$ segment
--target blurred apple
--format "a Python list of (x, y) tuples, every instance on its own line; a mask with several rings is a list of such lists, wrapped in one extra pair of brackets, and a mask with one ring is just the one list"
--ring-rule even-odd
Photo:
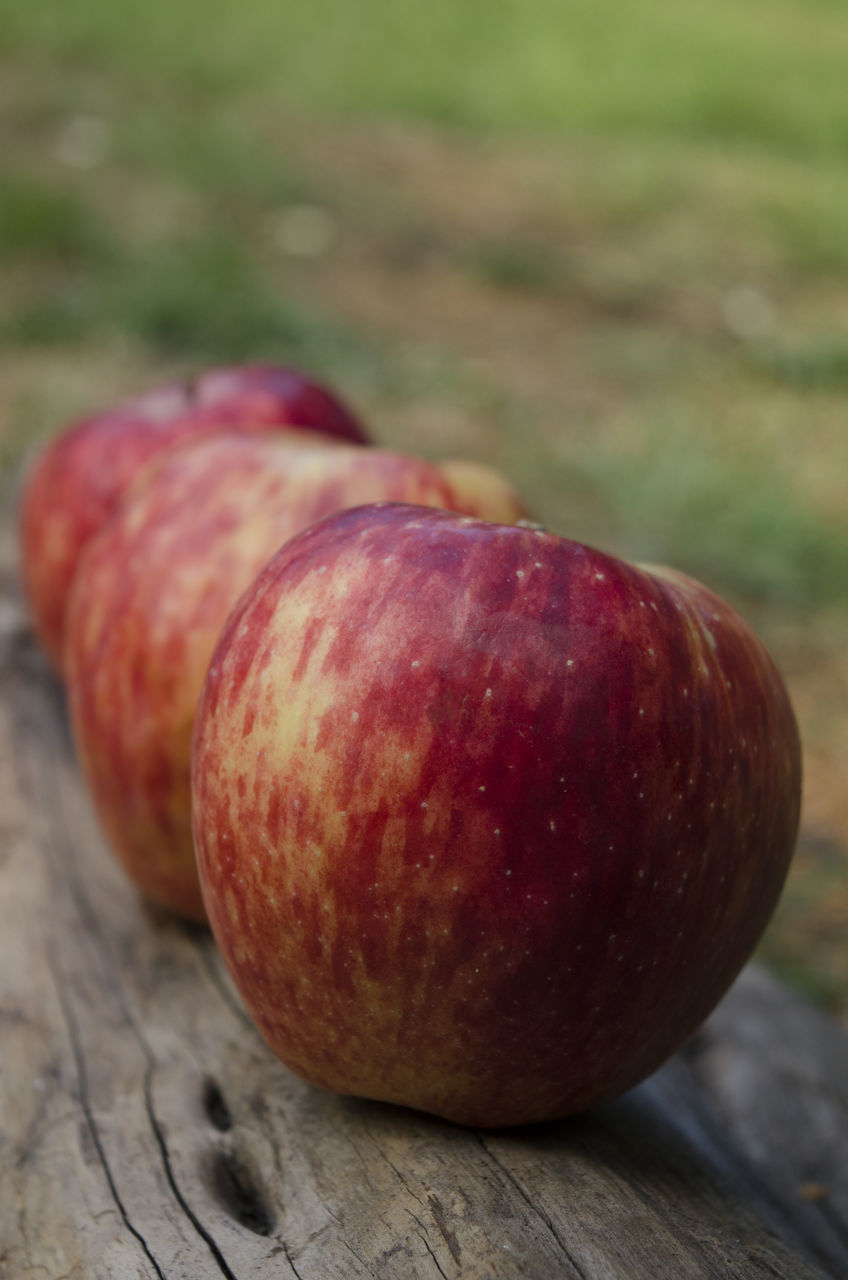
[(196, 701), (218, 634), (238, 596), (282, 542), (317, 519), (343, 507), (384, 499), (439, 505), (503, 520), (518, 520), (522, 511), (510, 486), (491, 471), (486, 494), (478, 473), (470, 499), (432, 464), (386, 451), (342, 446), (332, 449), (292, 447), (279, 437), (221, 434), (170, 452), (91, 541), (80, 563), (70, 597), (66, 651), (67, 685), (75, 743), (103, 828), (129, 875), (149, 898), (187, 917), (203, 918), (191, 834), (189, 780), (191, 731)]
[(337, 514), (295, 537), (274, 556), (233, 611), (216, 649), (198, 706), (193, 753), (194, 826), (200, 874), (210, 925), (245, 1004), (274, 1052), (304, 1079), (329, 1089), (409, 1105), (473, 1126), (515, 1125), (577, 1113), (636, 1084), (680, 1046), (714, 1007), (753, 950), (778, 899), (794, 844), (799, 813), (800, 751), (795, 721), (783, 682), (762, 644), (729, 606), (683, 573), (632, 565), (538, 529), (509, 527), (391, 504)]
[(79, 556), (89, 539), (113, 512), (142, 466), (166, 447), (224, 426), (275, 429), (293, 425), (353, 443), (368, 443), (365, 431), (353, 414), (332, 392), (290, 369), (266, 365), (247, 365), (206, 371), (190, 382), (159, 387), (123, 404), (77, 422), (49, 442), (36, 459), (24, 482), (19, 524), (23, 584), (38, 637), (56, 667), (61, 673), (67, 594)]

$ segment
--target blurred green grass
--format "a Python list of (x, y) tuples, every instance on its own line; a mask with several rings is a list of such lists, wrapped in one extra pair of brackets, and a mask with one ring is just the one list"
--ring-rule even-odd
[(99, 0), (40, 0), (38, 6), (3, 0), (0, 50), (67, 59), (81, 65), (111, 65), (137, 89), (160, 77), (178, 78), (200, 98), (255, 93), (298, 109), (404, 114), (473, 127), (608, 130), (739, 141), (806, 155), (843, 153), (848, 122), (844, 70), (848, 33), (845, 8), (835, 0), (750, 0), (743, 6), (724, 0), (705, 6), (689, 0), (670, 6), (657, 0), (636, 0), (626, 7), (608, 0), (504, 0), (495, 7), (482, 0), (433, 0), (426, 6), (375, 0), (348, 7), (335, 0), (315, 0), (309, 5), (282, 5), (263, 0), (239, 8), (218, 0), (185, 0), (173, 5), (126, 0), (118, 7)]
[[(5, 149), (0, 171), (0, 261), (11, 275), (10, 302), (0, 318), (0, 338), (11, 349), (92, 345), (122, 331), (162, 363), (197, 362), (278, 355), (352, 381), (368, 395), (414, 388), (415, 373), (366, 328), (321, 310), (294, 272), (269, 274), (265, 219), (293, 204), (326, 205), (366, 235), (368, 194), (304, 153), (289, 155), (274, 134), (279, 119), (413, 120), (479, 138), (517, 138), (516, 147), (544, 144), (575, 181), (542, 193), (540, 227), (487, 230), (485, 208), (469, 228), (437, 227), (434, 251), (460, 275), (501, 294), (578, 301), (603, 343), (606, 374), (621, 404), (638, 394), (641, 421), (630, 421), (634, 448), (576, 448), (558, 475), (566, 493), (588, 488), (602, 524), (630, 550), (678, 560), (729, 590), (790, 605), (839, 604), (844, 598), (848, 529), (797, 488), (771, 438), (715, 443), (706, 415), (728, 410), (702, 373), (735, 381), (738, 399), (756, 398), (757, 380), (786, 386), (787, 395), (840, 393), (848, 380), (848, 331), (836, 289), (848, 273), (847, 198), (848, 96), (842, 92), (848, 13), (826, 0), (678, 6), (513, 0), (494, 9), (475, 0), (418, 7), (375, 0), (353, 8), (328, 0), (307, 7), (254, 3), (242, 11), (218, 2), (38, 4), (0, 0)], [(481, 403), (502, 405), (501, 436), (532, 409), (503, 388), (476, 386)], [(371, 247), (383, 254), (412, 212), (383, 189), (383, 243)], [(722, 325), (721, 308), (741, 280), (755, 309)], [(438, 366), (449, 386), (469, 380), (447, 338)], [(549, 495), (548, 461), (538, 471), (518, 461), (525, 485)], [(780, 295), (789, 296), (789, 325), (773, 323)], [(680, 317), (681, 305), (702, 308), (698, 318)]]
[[(848, 381), (848, 314), (841, 291), (848, 273), (847, 201), (848, 97), (843, 91), (848, 12), (829, 0), (668, 5), (643, 0), (623, 8), (606, 0), (510, 0), (494, 9), (478, 0), (415, 6), (372, 0), (355, 8), (326, 0), (308, 6), (139, 3), (0, 0), (0, 142), (0, 266), (8, 277), (0, 340), (10, 350), (93, 348), (123, 333), (156, 366), (283, 354), (392, 404), (417, 395), (421, 362), (386, 348), (383, 335), (311, 297), (309, 272), (275, 260), (267, 223), (293, 204), (329, 208), (364, 252), (391, 258), (415, 218), (428, 253), (462, 281), (498, 295), (500, 306), (523, 295), (585, 315), (598, 339), (586, 353), (592, 379), (605, 378), (617, 420), (626, 419), (629, 444), (580, 443), (592, 411), (577, 405), (572, 446), (552, 470), (571, 507), (618, 550), (675, 560), (729, 591), (793, 608), (844, 604), (848, 522), (797, 477), (797, 452), (763, 422), (761, 384), (783, 388), (788, 406), (806, 396), (837, 399)], [(566, 175), (561, 183), (538, 181), (530, 225), (488, 225), (485, 206), (459, 219), (425, 217), (387, 183), (377, 189), (286, 141), (316, 120), (361, 122), (361, 129), (403, 119), (481, 144), (507, 138), (516, 153), (537, 148)], [(538, 406), (468, 363), (447, 329), (436, 364), (442, 381), (496, 419), (501, 454), (557, 524), (561, 519), (544, 437), (535, 440), (536, 471), (510, 432)], [(834, 465), (848, 470), (848, 452), (819, 404)], [(739, 444), (713, 429), (709, 415), (738, 421)], [(462, 164), (435, 180), (463, 186)], [(471, 180), (468, 203), (486, 199)]]

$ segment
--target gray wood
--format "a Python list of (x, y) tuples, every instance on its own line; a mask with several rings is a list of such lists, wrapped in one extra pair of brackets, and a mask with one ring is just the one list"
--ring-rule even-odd
[(396, 1108), (326, 1095), (301, 1083), (270, 1055), (244, 1013), (205, 930), (184, 927), (143, 906), (105, 849), (72, 757), (61, 695), (32, 642), (7, 570), (0, 593), (0, 1276), (70, 1278), (329, 1278), (553, 1277), (595, 1280), (848, 1276), (848, 1042), (837, 1028), (752, 966), (699, 1035), (656, 1076), (624, 1098), (578, 1120), (506, 1132), (469, 1131)]

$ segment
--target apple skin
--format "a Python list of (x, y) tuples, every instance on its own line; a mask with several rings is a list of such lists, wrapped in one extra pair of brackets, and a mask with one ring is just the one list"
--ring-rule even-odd
[(730, 606), (682, 573), (640, 568), (540, 530), (500, 526), (406, 506), (384, 505), (342, 513), (297, 536), (277, 552), (233, 611), (214, 654), (198, 707), (193, 748), (194, 829), (201, 881), (211, 928), (246, 1007), (273, 1051), (305, 1080), (328, 1089), (406, 1105), (474, 1126), (504, 1126), (564, 1117), (629, 1089), (660, 1065), (709, 1014), (752, 952), (778, 899), (796, 837), (800, 786), (800, 740), (784, 684), (762, 645)]
[(94, 533), (114, 511), (141, 468), (166, 447), (221, 427), (277, 430), (286, 426), (301, 427), (352, 443), (369, 443), (364, 428), (335, 394), (292, 369), (268, 365), (247, 365), (207, 370), (192, 381), (158, 387), (112, 409), (78, 421), (52, 440), (37, 456), (24, 481), (19, 516), (19, 536), (23, 585), (38, 638), (59, 673), (63, 667), (64, 624), (68, 590), (81, 552)]
[(188, 919), (204, 919), (192, 841), (190, 803), (190, 738), (196, 702), (217, 637), (235, 600), (281, 543), (314, 521), (342, 507), (382, 499), (401, 499), (515, 520), (523, 514), (514, 492), (501, 477), (490, 471), (488, 496), (477, 479), (468, 500), (433, 464), (387, 451), (340, 445), (334, 449), (297, 447), (269, 435), (218, 435), (169, 452), (90, 543), (81, 560), (70, 596), (65, 654), (68, 699), (76, 751), (108, 841), (131, 878), (148, 898)]

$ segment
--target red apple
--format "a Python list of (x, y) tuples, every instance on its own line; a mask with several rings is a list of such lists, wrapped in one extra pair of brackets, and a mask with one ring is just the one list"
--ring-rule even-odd
[(57, 670), (61, 671), (67, 594), (79, 556), (90, 538), (113, 512), (141, 467), (166, 447), (225, 425), (232, 431), (241, 425), (254, 429), (298, 426), (351, 442), (367, 443), (365, 432), (350, 410), (331, 392), (291, 369), (260, 365), (208, 370), (189, 383), (161, 386), (115, 408), (77, 422), (49, 443), (37, 458), (25, 481), (20, 512), (20, 533), (22, 577), (36, 631)]
[(294, 448), (274, 436), (220, 435), (170, 451), (91, 542), (80, 563), (69, 601), (66, 653), (67, 683), (74, 738), (99, 816), (112, 846), (133, 880), (149, 898), (188, 917), (204, 918), (192, 844), (190, 813), (190, 737), (197, 697), (220, 629), (238, 596), (284, 539), (340, 507), (381, 499), (402, 499), (518, 520), (522, 510), (507, 483), (490, 471), (487, 496), (477, 482), (471, 499), (449, 483), (434, 464), (380, 450), (342, 446), (332, 449)]
[(270, 561), (231, 615), (214, 654), (198, 707), (193, 752), (194, 829), (202, 886), (211, 927), (245, 1004), (274, 1052), (304, 1079), (332, 1090), (405, 1104), (467, 1125), (502, 1126), (566, 1116), (626, 1090), (659, 1066), (709, 1014), (753, 950), (778, 898), (794, 844), (799, 810), (799, 740), (786, 689), (762, 645), (730, 606), (682, 573), (632, 565), (538, 529), (506, 527), (398, 504), (340, 513), (294, 538)]

